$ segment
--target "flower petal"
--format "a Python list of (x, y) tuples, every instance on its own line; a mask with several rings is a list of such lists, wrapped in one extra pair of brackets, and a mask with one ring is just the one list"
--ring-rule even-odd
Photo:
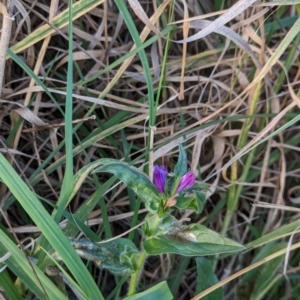
[(182, 176), (182, 178), (180, 180), (179, 184), (176, 190), (176, 193), (178, 193), (182, 191), (182, 190), (186, 190), (191, 188), (194, 184), (196, 179), (196, 176), (191, 172), (189, 172)]
[(154, 166), (153, 177), (153, 181), (156, 186), (157, 190), (161, 193), (164, 193), (165, 191), (165, 186), (167, 175), (168, 174), (167, 170), (164, 166), (160, 166), (156, 165)]

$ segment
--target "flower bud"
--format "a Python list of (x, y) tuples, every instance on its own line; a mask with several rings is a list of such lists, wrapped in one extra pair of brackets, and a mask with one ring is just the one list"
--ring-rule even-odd
[(153, 177), (153, 181), (157, 189), (160, 193), (164, 193), (165, 191), (165, 187), (167, 176), (168, 173), (166, 168), (164, 166), (160, 166), (156, 165), (154, 166)]
[(187, 173), (181, 177), (180, 181), (176, 190), (176, 193), (178, 193), (182, 191), (182, 190), (186, 190), (191, 188), (194, 184), (195, 183), (196, 177), (192, 172), (189, 172)]

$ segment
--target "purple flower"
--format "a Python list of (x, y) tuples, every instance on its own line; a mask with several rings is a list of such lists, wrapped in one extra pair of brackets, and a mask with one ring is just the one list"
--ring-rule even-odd
[(182, 176), (179, 182), (178, 186), (176, 190), (176, 193), (178, 193), (182, 191), (182, 190), (186, 190), (190, 188), (194, 185), (196, 178), (196, 176), (191, 172), (189, 172)]
[(165, 182), (166, 184), (167, 174), (168, 174), (167, 170), (164, 166), (160, 166), (156, 165), (154, 166), (153, 177), (153, 181), (157, 189), (160, 193), (164, 193), (165, 191)]

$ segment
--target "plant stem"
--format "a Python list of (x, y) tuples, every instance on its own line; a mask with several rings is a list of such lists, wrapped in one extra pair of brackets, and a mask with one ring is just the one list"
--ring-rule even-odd
[(143, 249), (137, 262), (137, 270), (133, 274), (131, 277), (128, 292), (128, 296), (136, 294), (135, 293), (136, 289), (141, 271), (142, 271), (147, 254), (145, 250)]
[[(131, 276), (128, 292), (128, 296), (133, 295), (135, 294), (136, 288), (138, 283), (139, 277), (143, 269), (145, 261), (147, 256), (147, 252), (143, 249), (142, 249), (139, 257), (136, 263), (136, 270)], [(145, 233), (147, 237), (154, 235), (158, 227), (161, 220), (159, 214), (149, 214), (145, 217), (145, 221), (147, 229)]]

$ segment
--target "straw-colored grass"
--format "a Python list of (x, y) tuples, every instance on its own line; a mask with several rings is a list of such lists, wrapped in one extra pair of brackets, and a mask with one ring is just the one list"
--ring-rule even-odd
[[(78, 256), (67, 239), (84, 235), (96, 241), (122, 236), (130, 239), (139, 247), (140, 233), (136, 226), (143, 222), (145, 211), (142, 199), (138, 199), (132, 191), (109, 175), (90, 174), (98, 158), (115, 158), (143, 169), (151, 178), (154, 164), (164, 164), (172, 171), (177, 160), (179, 142), (187, 149), (189, 168), (210, 189), (204, 190), (208, 203), (200, 216), (188, 211), (177, 216), (183, 223), (189, 220), (206, 226), (244, 245), (247, 250), (233, 255), (198, 258), (186, 258), (174, 255), (153, 256), (148, 259), (139, 280), (138, 291), (148, 291), (148, 297), (161, 297), (159, 293), (169, 289), (175, 299), (251, 299), (299, 299), (299, 258), (300, 174), (299, 146), (300, 68), (300, 1), (215, 1), (78, 0), (71, 7), (72, 1), (7, 1), (0, 4), (2, 27), (0, 47), (0, 119), (1, 125), (0, 184), (0, 297), (16, 299), (118, 299), (126, 296), (128, 285), (127, 276), (114, 276)], [(49, 265), (59, 267), (54, 276), (47, 276)], [(64, 264), (57, 264), (54, 253), (58, 253)], [(165, 280), (153, 289), (148, 289)]]

